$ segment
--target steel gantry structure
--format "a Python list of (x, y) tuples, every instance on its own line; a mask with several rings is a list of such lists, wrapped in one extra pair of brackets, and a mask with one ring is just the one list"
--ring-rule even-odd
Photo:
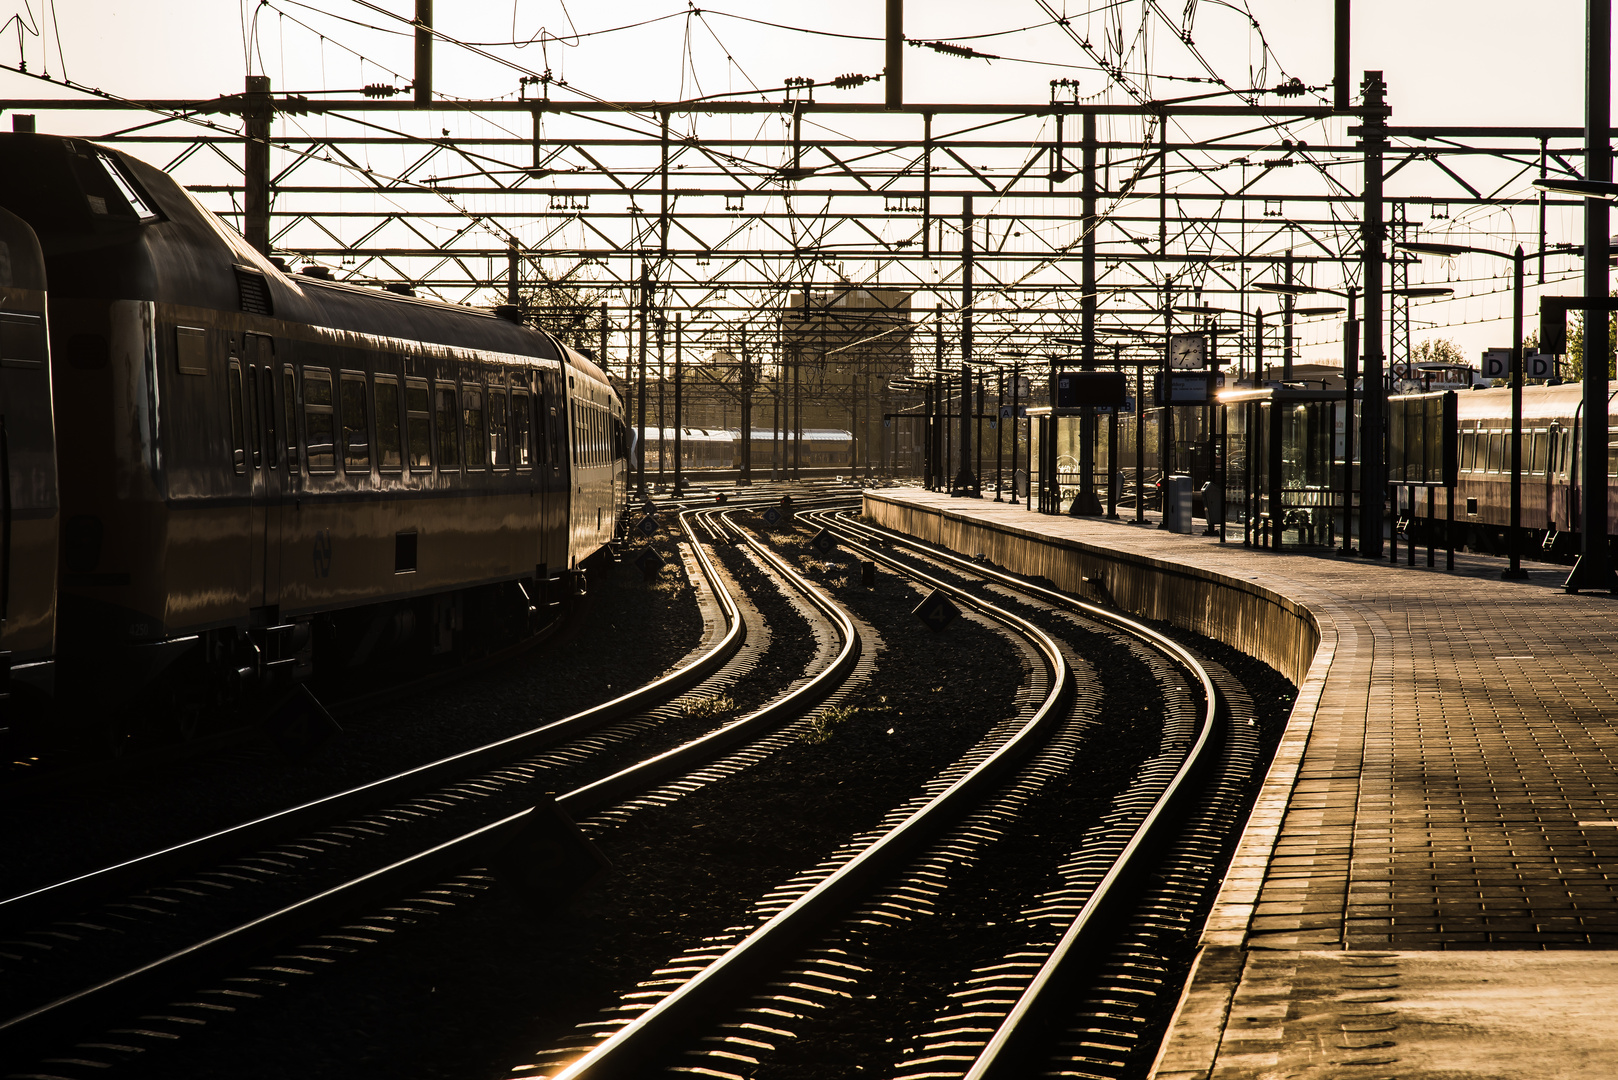
[[(1357, 101), (1328, 103), (1299, 82), (1185, 99), (1093, 103), (1060, 79), (1043, 103), (872, 104), (826, 100), (842, 86), (799, 79), (751, 99), (616, 102), (538, 97), (404, 106), (388, 98), (276, 95), (265, 76), (250, 76), (243, 92), (202, 102), (43, 98), (0, 102), (6, 112), (48, 115), (51, 127), (94, 136), (176, 174), (200, 199), (293, 269), (485, 306), (573, 294), (601, 311), (590, 344), (612, 372), (666, 401), (671, 319), (680, 315), (687, 408), (734, 403), (740, 417), (756, 393), (802, 396), (802, 367), (853, 369), (848, 378), (818, 379), (813, 391), (847, 411), (857, 444), (880, 461), (881, 418), (924, 384), (903, 377), (961, 363), (980, 366), (1066, 338), (1080, 343), (1050, 356), (1107, 367), (1105, 344), (1165, 326), (1167, 300), (1245, 310), (1258, 304), (1254, 283), (1286, 279), (1364, 295), (1365, 374), (1374, 379), (1408, 361), (1408, 289), (1390, 296), (1396, 351), (1386, 352), (1385, 277), (1396, 241), (1426, 236), (1516, 235), (1542, 250), (1559, 238), (1547, 210), (1577, 204), (1531, 192), (1531, 179), (1578, 174), (1583, 129), (1391, 127), (1380, 73), (1366, 73)], [(904, 350), (865, 347), (850, 324), (851, 296), (904, 295)], [(1258, 352), (1264, 322), (1239, 320), (1220, 343), (1229, 359)], [(1338, 323), (1304, 323), (1305, 346), (1335, 339)], [(1508, 292), (1495, 278), (1480, 278), (1473, 293)], [(835, 322), (832, 346), (812, 326)], [(158, 117), (128, 123), (131, 110)]]

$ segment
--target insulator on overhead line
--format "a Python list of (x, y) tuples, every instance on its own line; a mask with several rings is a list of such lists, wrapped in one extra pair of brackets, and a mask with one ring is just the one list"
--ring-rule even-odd
[(363, 93), (366, 98), (379, 99), (392, 97), (399, 93), (399, 88), (387, 84), (373, 83), (364, 87)]
[(948, 42), (938, 41), (912, 41), (912, 44), (920, 45), (944, 54), (965, 58), (997, 59), (1002, 58), (997, 55), (982, 53), (967, 47)]

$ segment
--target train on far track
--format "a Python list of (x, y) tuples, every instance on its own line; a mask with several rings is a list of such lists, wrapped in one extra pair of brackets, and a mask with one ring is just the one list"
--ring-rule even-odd
[[(1585, 409), (1581, 382), (1523, 387), (1521, 521), (1531, 543), (1553, 558), (1570, 561), (1580, 551)], [(1500, 387), (1457, 392), (1459, 482), (1456, 489), (1455, 543), (1491, 553), (1506, 553), (1510, 519), (1510, 486), (1511, 390)], [(1605, 461), (1608, 529), (1618, 527), (1618, 395), (1615, 391), (1606, 402), (1609, 435)], [(1439, 506), (1437, 520), (1428, 516), (1425, 500), (1419, 500), (1412, 518), (1413, 535), (1422, 540), (1433, 534), (1443, 543), (1445, 507)]]
[[(686, 427), (680, 429), (648, 427), (645, 433), (645, 463), (648, 470), (662, 469), (673, 471), (677, 456), (682, 470), (713, 471), (741, 469), (745, 454), (753, 470), (769, 470), (773, 461), (779, 466), (823, 470), (838, 468), (853, 471), (854, 440), (851, 432), (841, 429), (803, 429), (800, 437), (791, 430), (780, 431), (770, 428), (753, 428), (749, 446), (744, 446), (741, 429)], [(775, 446), (778, 434), (780, 438), (779, 457)]]
[(5, 726), (47, 719), (116, 740), (154, 716), (186, 733), (225, 706), (271, 702), (306, 680), (384, 663), (405, 671), (495, 650), (534, 631), (584, 588), (585, 564), (611, 543), (623, 514), (629, 444), (620, 394), (597, 364), (545, 333), (496, 314), (282, 271), (159, 169), (81, 138), (0, 133), (0, 639), (5, 668)]

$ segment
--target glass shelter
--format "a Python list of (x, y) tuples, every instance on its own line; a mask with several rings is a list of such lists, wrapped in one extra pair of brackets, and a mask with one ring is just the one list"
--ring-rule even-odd
[[(1349, 422), (1345, 392), (1279, 387), (1220, 393), (1224, 443), (1224, 516), (1227, 530), (1241, 529), (1243, 543), (1272, 549), (1335, 546), (1353, 515), (1344, 511), (1359, 483), (1358, 445), (1352, 463), (1345, 465), (1346, 433)], [(1359, 402), (1356, 394), (1353, 423), (1357, 431)]]

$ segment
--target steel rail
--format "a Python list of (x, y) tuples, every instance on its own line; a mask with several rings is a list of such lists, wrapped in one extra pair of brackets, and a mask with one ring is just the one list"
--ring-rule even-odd
[[(551, 1080), (597, 1080), (638, 1077), (648, 1060), (718, 1006), (753, 973), (772, 962), (867, 889), (873, 880), (890, 872), (938, 830), (962, 816), (1035, 746), (1056, 719), (1071, 690), (1072, 675), (1057, 643), (1036, 626), (953, 585), (904, 567), (902, 572), (944, 592), (1028, 637), (1045, 659), (1051, 673), (1051, 689), (1043, 703), (1022, 729), (965, 775), (646, 1012), (558, 1074)], [(748, 538), (757, 551), (767, 550)]]
[(268, 843), (286, 834), (428, 787), (459, 779), (468, 773), (557, 742), (593, 731), (618, 719), (656, 706), (718, 670), (741, 647), (747, 632), (734, 599), (719, 586), (715, 569), (683, 513), (680, 521), (729, 625), (725, 635), (703, 656), (647, 685), (571, 716), (386, 777), (263, 816), (0, 901), (0, 926), (15, 927), (23, 921), (69, 910), (81, 910), (111, 895), (164, 875), (173, 874), (241, 848)]
[(1051, 1006), (1052, 992), (1081, 951), (1091, 945), (1088, 935), (1101, 911), (1116, 899), (1112, 892), (1162, 827), (1189, 786), (1188, 779), (1200, 764), (1215, 727), (1218, 699), (1213, 680), (1205, 668), (1179, 643), (1131, 619), (946, 552), (942, 552), (890, 530), (844, 520), (843, 529), (895, 543), (1064, 608), (1070, 608), (1115, 625), (1123, 626), (1154, 645), (1188, 670), (1203, 688), (1205, 708), (1197, 738), (1177, 771), (1134, 832), (1133, 836), (1064, 932), (1056, 946), (965, 1073), (965, 1080), (997, 1080), (1028, 1075), (1026, 1057), (1033, 1027), (1029, 1019)]
[[(460, 868), (493, 858), (521, 842), (523, 830), (536, 821), (541, 808), (531, 807), (511, 814), (457, 837), (254, 919), (18, 1015), (0, 1021), (0, 1040), (38, 1045), (71, 1031), (98, 1015), (249, 956), (294, 933), (330, 920), (336, 912), (349, 910)], [(809, 682), (760, 709), (704, 736), (556, 798), (556, 808), (579, 815), (608, 804), (630, 791), (644, 789), (733, 744), (804, 714), (855, 666), (861, 649), (858, 634), (848, 615), (778, 559), (767, 559), (830, 617), (844, 641), (836, 659)], [(729, 512), (726, 507), (682, 511), (681, 519), (712, 582), (719, 581), (711, 561), (698, 545), (690, 518)], [(732, 625), (728, 638), (738, 635), (742, 622), (732, 600), (727, 606)]]
[(833, 662), (802, 686), (743, 717), (652, 758), (557, 797), (557, 805), (576, 818), (592, 813), (624, 797), (628, 792), (645, 788), (659, 779), (687, 768), (691, 763), (710, 759), (719, 751), (804, 715), (852, 671), (863, 649), (859, 634), (847, 612), (763, 545), (729, 522), (729, 516), (748, 507), (708, 507), (703, 513), (719, 521), (748, 544), (777, 573), (788, 581), (831, 621), (844, 642)]

